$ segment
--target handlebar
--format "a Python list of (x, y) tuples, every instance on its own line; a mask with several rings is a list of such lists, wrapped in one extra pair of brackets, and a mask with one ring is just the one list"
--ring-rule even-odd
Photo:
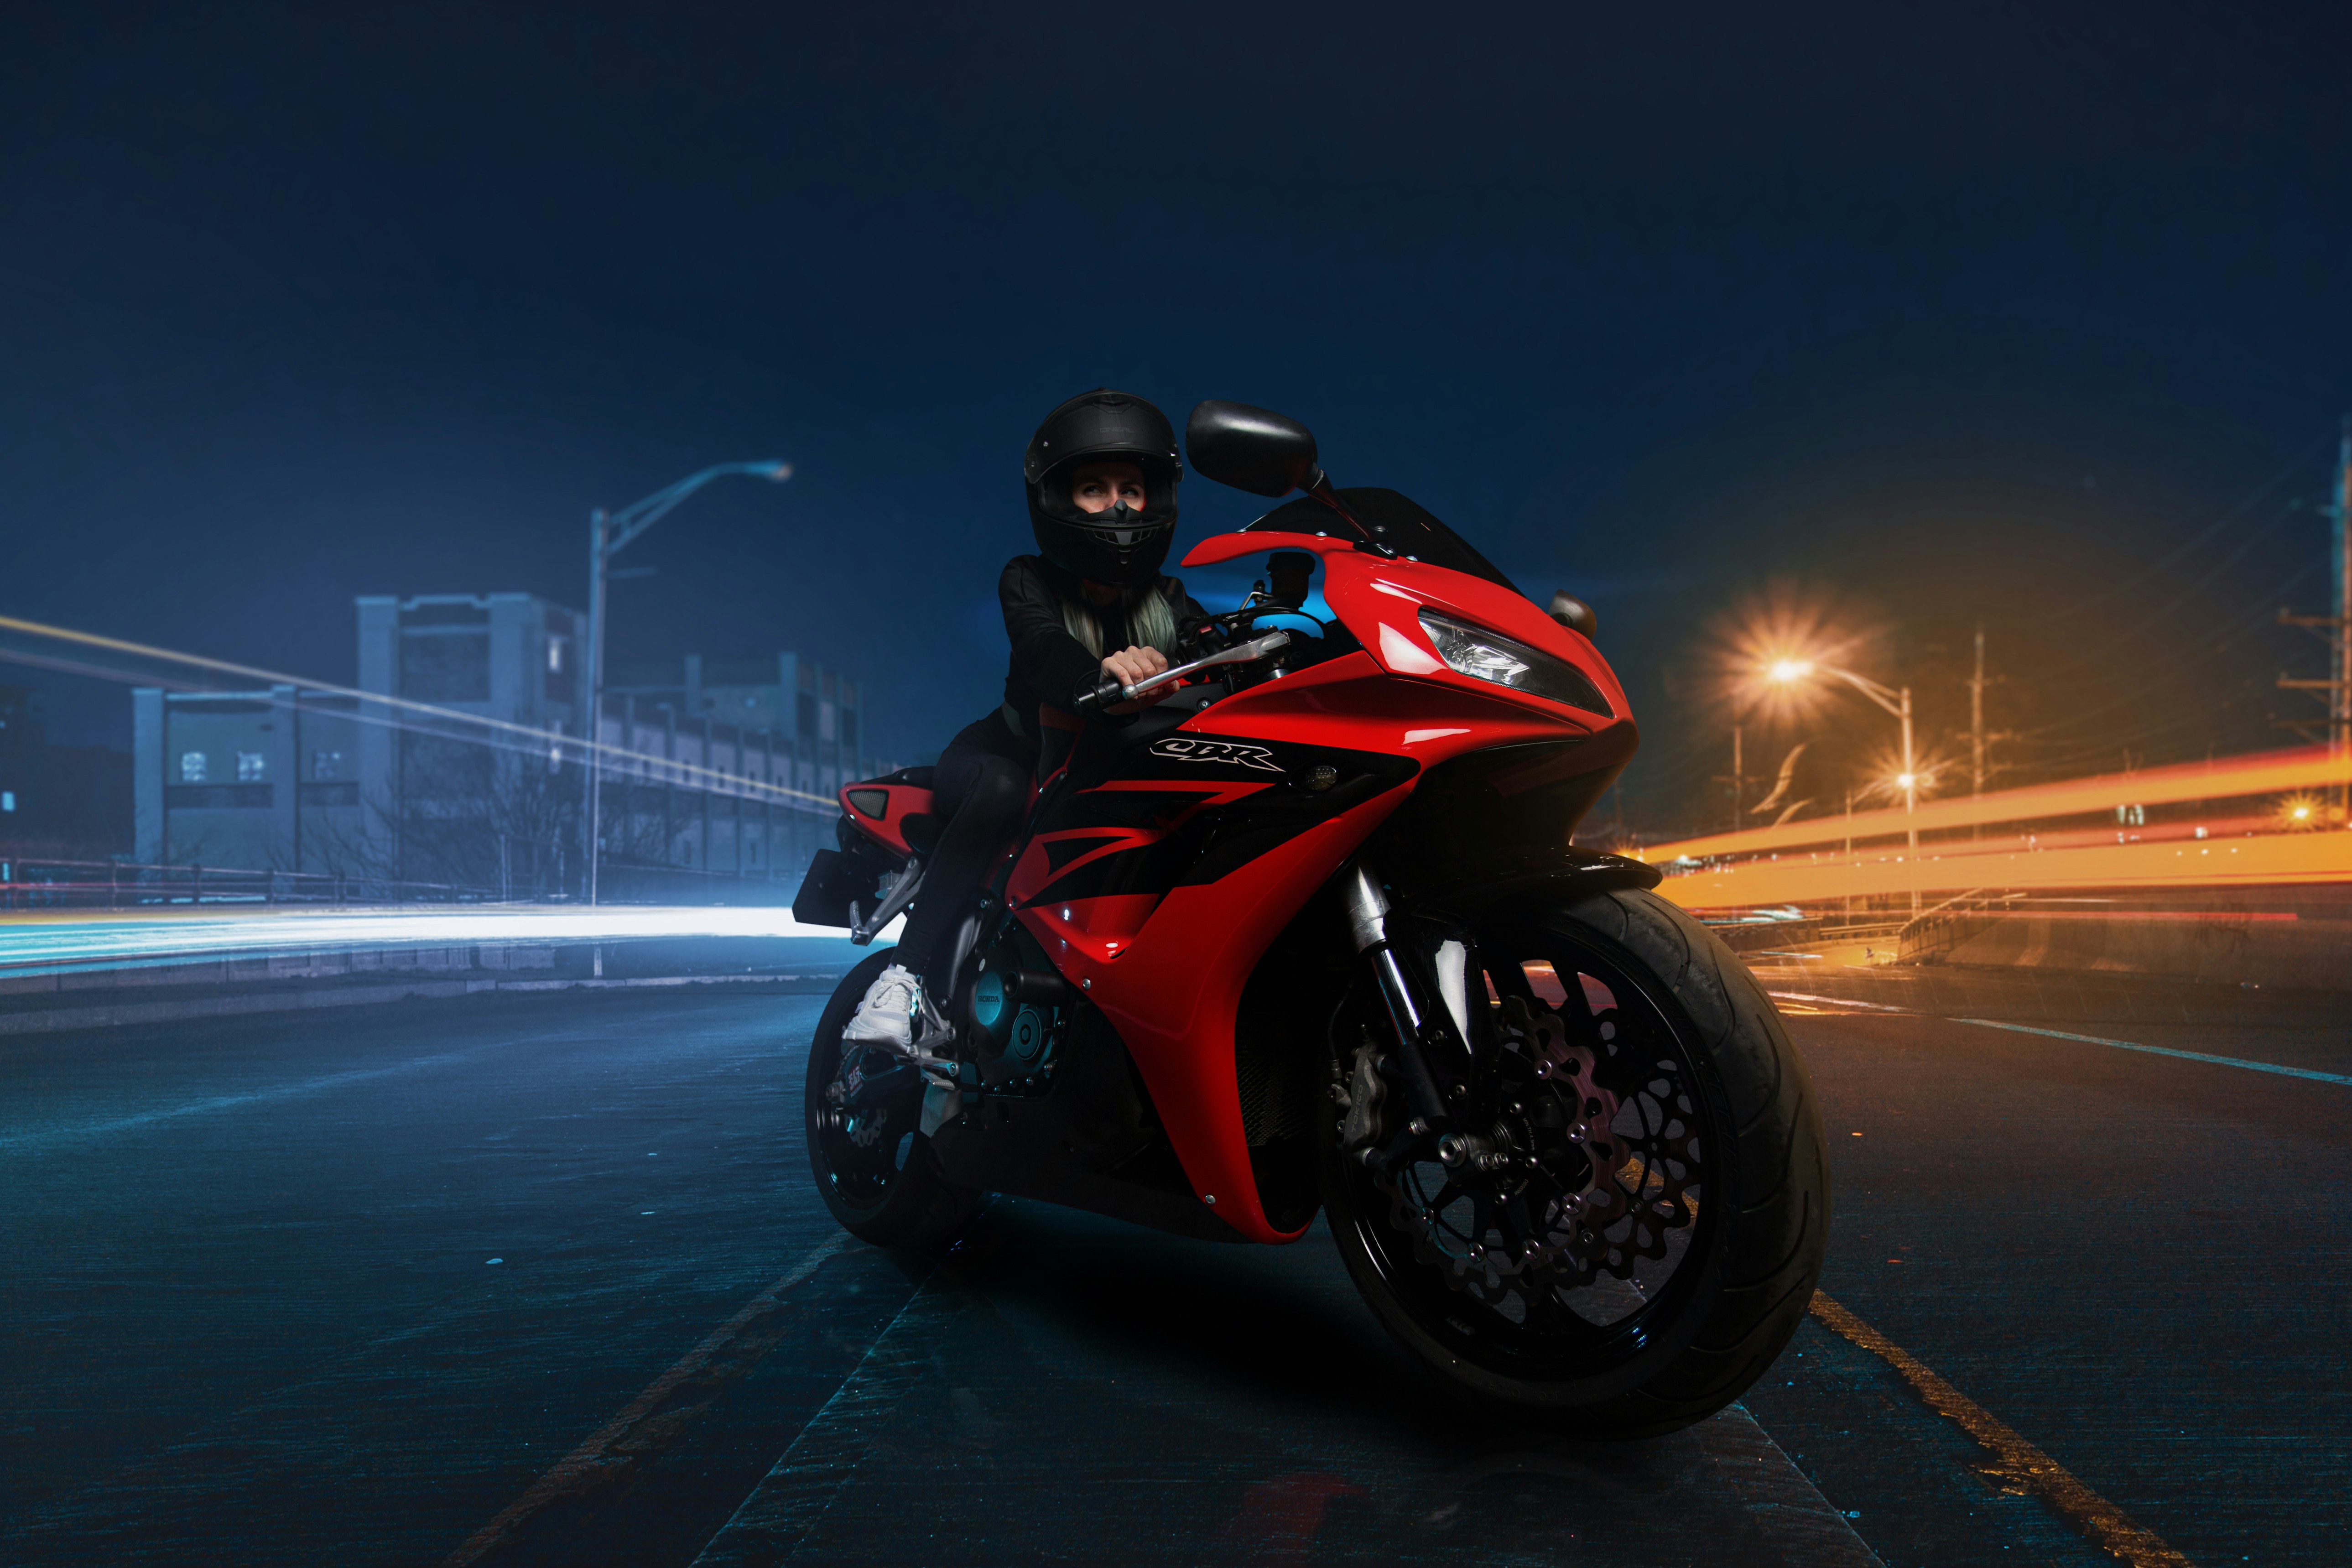
[(1287, 631), (1277, 630), (1211, 655), (1170, 668), (1134, 685), (1121, 685), (1116, 678), (1104, 673), (1089, 685), (1082, 685), (1074, 697), (1073, 710), (1081, 716), (1097, 712), (1119, 700), (1131, 700), (1208, 667), (1255, 662), (1287, 646), (1292, 637)]

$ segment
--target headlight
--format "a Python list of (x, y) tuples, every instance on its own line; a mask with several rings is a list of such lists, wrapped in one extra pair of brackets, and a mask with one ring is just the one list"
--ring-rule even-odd
[(1444, 663), (1459, 673), (1606, 716), (1613, 716), (1605, 698), (1589, 678), (1568, 662), (1479, 626), (1456, 620), (1424, 608), (1418, 617)]

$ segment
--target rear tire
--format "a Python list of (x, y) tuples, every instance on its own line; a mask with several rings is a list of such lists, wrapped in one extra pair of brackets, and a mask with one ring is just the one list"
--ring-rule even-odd
[[(1775, 1361), (1805, 1314), (1825, 1256), (1829, 1216), (1826, 1147), (1815, 1095), (1778, 1013), (1744, 965), (1698, 921), (1652, 892), (1627, 889), (1494, 917), (1478, 934), (1468, 987), (1477, 996), (1482, 968), (1505, 999), (1517, 989), (1555, 1040), (1591, 1040), (1598, 1065), (1579, 1080), (1553, 1051), (1496, 1044), (1484, 1070), (1511, 1083), (1496, 1102), (1540, 1104), (1541, 1113), (1497, 1119), (1496, 1144), (1521, 1163), (1496, 1176), (1403, 1160), (1381, 1175), (1339, 1145), (1341, 1117), (1317, 1118), (1328, 1222), (1354, 1282), (1392, 1335), (1431, 1367), (1485, 1398), (1580, 1436), (1627, 1438), (1660, 1435), (1701, 1420), (1736, 1400)], [(1612, 1084), (1620, 1109), (1570, 1133), (1559, 1107), (1600, 1106), (1574, 1083)], [(1407, 1112), (1391, 1092), (1380, 1137), (1394, 1138)], [(1333, 1031), (1340, 1052), (1381, 1034), (1346, 1026)], [(1616, 1213), (1624, 1240), (1584, 1229)], [(1559, 1000), (1536, 996), (1527, 977), (1547, 975)], [(1515, 1273), (1509, 1262), (1529, 1246), (1541, 1259)], [(1605, 1184), (1638, 1170), (1612, 1199)]]
[(920, 1076), (912, 1075), (910, 1087), (854, 1108), (866, 1119), (870, 1142), (859, 1143), (856, 1130), (837, 1124), (845, 1109), (828, 1094), (844, 1077), (845, 1058), (856, 1058), (859, 1069), (887, 1070), (898, 1058), (842, 1041), (842, 1034), (866, 992), (896, 953), (887, 949), (868, 956), (845, 976), (822, 1014), (810, 1046), (804, 1096), (804, 1131), (816, 1187), (827, 1208), (846, 1231), (875, 1246), (929, 1250), (950, 1239), (970, 1215), (982, 1194), (946, 1181), (929, 1141), (918, 1128), (923, 1092)]

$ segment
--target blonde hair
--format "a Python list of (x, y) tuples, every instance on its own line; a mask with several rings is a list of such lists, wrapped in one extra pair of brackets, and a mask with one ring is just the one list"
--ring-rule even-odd
[[(1155, 648), (1172, 658), (1177, 627), (1169, 600), (1155, 583), (1125, 604), (1130, 633), (1137, 642)], [(1102, 625), (1091, 605), (1076, 597), (1059, 595), (1065, 628), (1097, 659), (1107, 653)], [(1129, 599), (1131, 591), (1122, 591), (1122, 599)]]

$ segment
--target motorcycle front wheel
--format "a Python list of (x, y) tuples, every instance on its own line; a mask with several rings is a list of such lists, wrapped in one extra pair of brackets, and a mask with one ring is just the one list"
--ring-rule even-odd
[(872, 953), (845, 975), (821, 1016), (810, 1046), (804, 1089), (804, 1128), (813, 1173), (821, 1198), (838, 1223), (858, 1238), (880, 1247), (929, 1248), (949, 1239), (971, 1214), (980, 1194), (947, 1181), (919, 1122), (925, 1083), (910, 1063), (880, 1050), (843, 1040), (842, 1034), (869, 986), (889, 963), (895, 949)]
[(1775, 1008), (1740, 962), (1695, 919), (1648, 891), (1622, 890), (1492, 916), (1463, 955), (1475, 1057), (1447, 1141), (1411, 1133), (1374, 1010), (1349, 1003), (1332, 1029), (1334, 1079), (1351, 1105), (1316, 1119), (1327, 1215), (1353, 1281), (1391, 1333), (1423, 1361), (1473, 1393), (1566, 1432), (1597, 1438), (1654, 1436), (1698, 1421), (1737, 1399), (1780, 1353), (1804, 1315), (1824, 1258), (1829, 1216), (1826, 1147), (1814, 1093)]

